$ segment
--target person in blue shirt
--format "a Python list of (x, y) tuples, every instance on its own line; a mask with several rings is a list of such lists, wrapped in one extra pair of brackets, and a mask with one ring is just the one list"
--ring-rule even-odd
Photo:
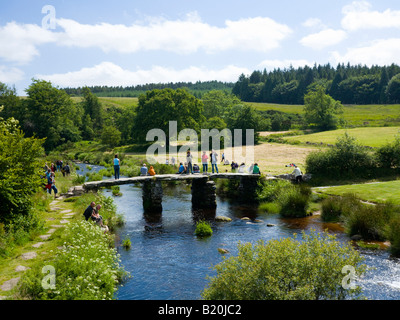
[(120, 161), (117, 154), (116, 153), (114, 160), (114, 169), (115, 179), (119, 179), (120, 165)]
[(179, 170), (177, 173), (177, 174), (181, 174), (185, 172), (185, 168), (182, 163), (180, 163)]
[(147, 168), (145, 163), (144, 163), (140, 170), (141, 176), (147, 176), (148, 174), (148, 168)]

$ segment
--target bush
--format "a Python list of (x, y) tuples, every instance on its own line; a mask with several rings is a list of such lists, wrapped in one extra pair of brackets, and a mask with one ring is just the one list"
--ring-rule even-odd
[(355, 235), (361, 235), (364, 240), (385, 240), (387, 227), (389, 223), (394, 215), (395, 210), (395, 206), (389, 203), (384, 204), (370, 205), (363, 205), (357, 210), (352, 211), (345, 219), (345, 227), (346, 231), (350, 236)]
[(211, 236), (213, 232), (209, 223), (203, 220), (200, 221), (196, 223), (195, 235), (199, 237), (204, 237)]
[(33, 206), (32, 199), (32, 195), (36, 193), (44, 182), (40, 176), (45, 173), (40, 171), (42, 166), (38, 160), (44, 151), (42, 145), (44, 140), (32, 138), (25, 138), (23, 133), (20, 129), (17, 121), (12, 118), (5, 121), (0, 117), (0, 222), (4, 223), (6, 227), (16, 219), (21, 216), (27, 217), (30, 213)]
[(276, 201), (280, 207), (279, 213), (284, 217), (303, 217), (307, 216), (307, 211), (309, 203), (311, 192), (310, 186), (302, 185), (292, 185), (282, 189), (278, 196)]
[(391, 253), (392, 254), (396, 256), (400, 256), (400, 215), (398, 214), (394, 216), (388, 224), (386, 228), (386, 236), (388, 240), (389, 240), (391, 244), (389, 249)]
[(325, 221), (343, 221), (344, 217), (348, 216), (354, 212), (360, 210), (363, 206), (362, 204), (355, 194), (347, 193), (341, 196), (334, 196), (324, 199), (321, 204), (321, 218)]
[(373, 155), (365, 148), (356, 142), (355, 138), (351, 137), (346, 133), (343, 137), (339, 137), (335, 147), (323, 152), (319, 151), (313, 152), (308, 155), (306, 159), (306, 171), (311, 174), (325, 178), (331, 178), (336, 179), (360, 177), (365, 178), (371, 177), (374, 173), (376, 169), (376, 162)]
[(116, 185), (117, 186), (112, 186), (111, 188), (113, 196), (120, 196), (123, 194), (120, 191), (120, 186)]
[(259, 180), (259, 187), (256, 192), (257, 192), (257, 197), (258, 201), (263, 202), (271, 202), (275, 201), (278, 195), (282, 192), (284, 192), (285, 187), (291, 186), (291, 182), (290, 182), (286, 180), (277, 179), (275, 180), (265, 180), (263, 181)]
[(361, 288), (351, 289), (344, 289), (342, 285), (343, 275), (342, 270), (344, 266), (353, 266), (357, 276), (361, 276), (366, 270), (362, 256), (349, 244), (343, 244), (327, 233), (320, 234), (313, 231), (307, 236), (303, 231), (301, 242), (296, 237), (279, 240), (271, 240), (265, 244), (261, 239), (254, 245), (247, 243), (238, 245), (238, 255), (229, 257), (214, 267), (217, 273), (215, 277), (209, 278), (209, 283), (202, 293), (202, 298), (208, 300), (319, 300), (324, 299), (328, 300), (358, 298), (361, 294)]
[(383, 167), (384, 168), (400, 168), (400, 135), (397, 135), (395, 141), (392, 143), (387, 144), (379, 148), (376, 152), (379, 166)]
[(341, 207), (340, 202), (339, 202), (337, 197), (330, 197), (326, 199), (324, 199), (321, 203), (321, 217), (323, 221), (332, 221), (336, 222), (339, 221), (341, 214)]

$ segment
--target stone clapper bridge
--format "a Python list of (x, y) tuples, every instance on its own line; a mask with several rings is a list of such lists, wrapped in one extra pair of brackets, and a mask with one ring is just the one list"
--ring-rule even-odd
[(247, 202), (254, 202), (255, 198), (255, 192), (258, 184), (258, 180), (262, 177), (258, 174), (236, 173), (226, 173), (204, 174), (163, 174), (152, 176), (140, 176), (128, 178), (114, 179), (87, 182), (82, 185), (83, 191), (87, 192), (97, 190), (101, 188), (109, 188), (115, 185), (134, 184), (142, 184), (142, 192), (143, 208), (146, 213), (162, 213), (162, 198), (163, 194), (162, 181), (191, 181), (192, 206), (201, 209), (216, 209), (216, 186), (213, 180), (218, 178), (229, 179), (235, 179), (239, 180), (239, 200)]

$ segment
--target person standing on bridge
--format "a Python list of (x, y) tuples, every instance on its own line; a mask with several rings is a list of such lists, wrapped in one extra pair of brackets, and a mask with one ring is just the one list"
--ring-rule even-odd
[(192, 163), (192, 156), (190, 152), (190, 149), (189, 151), (188, 149), (186, 158), (187, 160), (187, 174), (189, 174), (189, 170), (191, 174), (193, 174)]
[(213, 174), (214, 172), (214, 167), (215, 165), (216, 172), (219, 173), (218, 171), (217, 160), (218, 154), (214, 151), (216, 150), (212, 150), (211, 156), (212, 172)]
[(208, 157), (205, 151), (203, 151), (202, 159), (203, 173), (204, 174), (206, 174), (208, 170)]
[(116, 153), (114, 160), (114, 171), (115, 179), (119, 179), (120, 165), (120, 161), (117, 154)]

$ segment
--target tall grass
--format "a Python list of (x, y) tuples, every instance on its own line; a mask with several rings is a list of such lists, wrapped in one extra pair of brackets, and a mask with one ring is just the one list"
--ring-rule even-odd
[(286, 217), (304, 217), (308, 215), (307, 211), (309, 204), (311, 193), (311, 189), (306, 185), (292, 185), (285, 188), (279, 194), (276, 200), (280, 208), (279, 212), (281, 216)]
[[(346, 233), (350, 236), (359, 235), (365, 240), (387, 240), (388, 238), (397, 239), (395, 232), (398, 221), (397, 217), (400, 215), (400, 207), (390, 202), (381, 203), (375, 205), (362, 203), (355, 194), (346, 194), (339, 197), (330, 197), (324, 200), (321, 205), (321, 218), (325, 221), (339, 221), (344, 223)], [(400, 238), (399, 243), (400, 246)]]
[(304, 217), (308, 215), (307, 211), (308, 209), (311, 196), (311, 188), (305, 184), (296, 185), (286, 180), (269, 180), (260, 183), (257, 192), (258, 201), (260, 202), (259, 209), (271, 213), (278, 213), (284, 217)]

